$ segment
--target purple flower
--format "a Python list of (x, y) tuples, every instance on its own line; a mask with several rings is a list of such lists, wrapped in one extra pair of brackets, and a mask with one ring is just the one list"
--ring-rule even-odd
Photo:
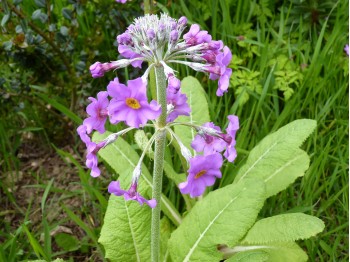
[(120, 182), (118, 181), (113, 181), (109, 184), (108, 188), (108, 192), (117, 196), (124, 196), (124, 199), (128, 201), (129, 200), (133, 200), (137, 201), (141, 205), (146, 204), (152, 208), (156, 208), (157, 203), (155, 199), (148, 200), (141, 196), (137, 191), (137, 184), (136, 182), (131, 185), (128, 191), (124, 190), (120, 188)]
[(183, 37), (185, 40), (186, 44), (192, 46), (197, 45), (202, 43), (206, 43), (210, 42), (212, 38), (211, 35), (209, 35), (207, 31), (200, 31), (200, 29), (199, 25), (195, 24), (193, 24), (190, 29), (188, 33), (184, 34)]
[[(205, 134), (197, 134), (191, 144), (191, 147), (197, 152), (203, 152), (205, 156), (206, 155), (212, 154), (216, 152), (222, 152), (226, 147), (226, 142), (222, 139), (218, 137), (215, 137), (211, 135), (207, 134), (203, 133)], [(222, 133), (220, 127), (216, 126), (211, 122), (203, 124), (205, 125), (202, 126), (214, 129), (218, 131), (218, 133)]]
[(178, 24), (185, 26), (186, 25), (188, 20), (187, 19), (185, 16), (184, 16), (180, 17), (180, 19), (178, 20)]
[(105, 146), (106, 142), (104, 141), (103, 141), (97, 144), (93, 142), (88, 143), (87, 146), (86, 167), (87, 166), (90, 170), (91, 168), (91, 176), (94, 177), (98, 177), (100, 174), (100, 170), (98, 167), (98, 163), (97, 154), (99, 150)]
[(173, 75), (170, 75), (168, 78), (168, 84), (167, 91), (168, 89), (170, 93), (171, 92), (175, 94), (176, 93), (179, 91), (181, 85), (181, 81)]
[(161, 113), (161, 106), (156, 103), (153, 99), (149, 105), (147, 100), (146, 89), (146, 83), (140, 78), (128, 81), (128, 86), (119, 83), (118, 78), (115, 78), (113, 82), (112, 80), (107, 87), (108, 93), (113, 98), (110, 102), (108, 109), (108, 113), (110, 117), (110, 122), (114, 124), (120, 121), (124, 121), (127, 125), (133, 127), (138, 128), (143, 125), (149, 120), (153, 120), (157, 118)]
[[(134, 52), (126, 45), (119, 45), (118, 48), (118, 52), (124, 57), (130, 59), (139, 58), (143, 57), (142, 56)], [(131, 64), (133, 67), (137, 67), (141, 68), (142, 62), (144, 61), (140, 60), (136, 60), (136, 61), (131, 62)]]
[(229, 65), (229, 64), (232, 58), (232, 54), (230, 50), (226, 45), (223, 49), (223, 52), (222, 52), (216, 56), (216, 61), (215, 66), (220, 68), (220, 72), (218, 72), (210, 73), (210, 78), (211, 80), (215, 80), (219, 78), (218, 88), (217, 93), (216, 91), (217, 96), (221, 96), (226, 92), (227, 92), (230, 77), (232, 73), (232, 69), (226, 67)]
[(229, 121), (229, 124), (227, 128), (226, 129), (227, 135), (223, 135), (223, 139), (227, 142), (227, 148), (224, 154), (224, 155), (227, 159), (229, 162), (233, 162), (237, 156), (237, 153), (235, 148), (236, 142), (235, 138), (237, 130), (239, 129), (239, 120), (237, 116), (233, 115), (229, 115), (228, 117)]
[(86, 128), (88, 134), (92, 132), (92, 130), (96, 130), (100, 133), (104, 133), (105, 131), (105, 124), (108, 114), (107, 108), (109, 104), (108, 96), (108, 92), (104, 91), (102, 91), (97, 94), (97, 99), (93, 98), (94, 97), (89, 97), (89, 100), (92, 102), (87, 106), (86, 111), (88, 113), (89, 117), (85, 119), (83, 123)]
[(178, 116), (183, 115), (188, 116), (191, 111), (190, 107), (187, 103), (187, 99), (186, 95), (179, 92), (174, 93), (173, 90), (168, 87), (167, 90), (167, 100), (168, 108), (170, 109), (167, 118), (167, 122), (171, 122), (175, 120)]
[(344, 48), (345, 53), (346, 51), (347, 56), (349, 56), (349, 46), (347, 43)]
[(128, 1), (126, 0), (116, 0), (116, 2), (124, 4)]
[(90, 143), (91, 141), (90, 137), (87, 134), (87, 127), (85, 125), (81, 125), (77, 128), (77, 132), (79, 135), (81, 140), (86, 144)]
[(117, 36), (117, 41), (119, 45), (132, 45), (132, 39), (130, 35), (126, 32), (124, 33), (123, 33)]
[(204, 156), (197, 156), (191, 159), (190, 160), (190, 167), (188, 171), (189, 174), (186, 181), (179, 184), (179, 188), (182, 194), (189, 194), (193, 198), (202, 195), (204, 192), (206, 187), (211, 186), (215, 183), (216, 178), (221, 178), (221, 173), (220, 169), (223, 163), (222, 154), (216, 153), (210, 155)]
[(102, 77), (104, 76), (105, 70), (103, 70), (102, 64), (100, 62), (96, 62), (92, 65), (91, 65), (89, 69), (90, 69), (91, 74), (93, 78), (97, 78)]

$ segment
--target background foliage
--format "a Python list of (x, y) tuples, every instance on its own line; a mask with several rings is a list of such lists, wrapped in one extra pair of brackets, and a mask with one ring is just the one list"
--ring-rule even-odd
[[(104, 78), (93, 80), (87, 69), (95, 61), (109, 61), (118, 59), (114, 38), (136, 17), (143, 14), (140, 1), (130, 1), (124, 6), (112, 0), (79, 1), (71, 0), (54, 1), (44, 0), (1, 0), (0, 97), (0, 198), (2, 209), (0, 213), (0, 260), (11, 261), (41, 258), (47, 260), (62, 258), (73, 261), (103, 260), (104, 250), (97, 242), (107, 203), (106, 186), (111, 177), (115, 175), (107, 164), (100, 179), (91, 179), (83, 166), (83, 149), (74, 131), (84, 114), (88, 96), (93, 96), (105, 87), (115, 74), (124, 80), (136, 77), (140, 72), (127, 69), (110, 74)], [(302, 212), (319, 217), (325, 222), (327, 228), (316, 238), (299, 242), (309, 255), (311, 261), (348, 261), (348, 255), (348, 103), (348, 58), (342, 49), (348, 42), (348, 1), (289, 0), (281, 1), (257, 0), (253, 1), (231, 0), (191, 1), (157, 1), (156, 9), (177, 18), (185, 14), (191, 23), (198, 23), (216, 39), (222, 39), (231, 49), (234, 56), (231, 66), (233, 70), (229, 92), (222, 98), (215, 97), (216, 86), (203, 74), (179, 67), (180, 79), (189, 74), (197, 78), (206, 90), (210, 117), (218, 125), (225, 126), (228, 122), (222, 115), (233, 114), (239, 115), (241, 127), (237, 139), (238, 157), (234, 164), (223, 167), (223, 177), (216, 187), (229, 184), (235, 179), (238, 167), (242, 165), (250, 150), (265, 136), (295, 119), (308, 118), (317, 120), (317, 129), (302, 148), (311, 156), (311, 166), (304, 177), (286, 190), (268, 199), (259, 216), (264, 217), (293, 212)], [(163, 192), (180, 211), (185, 205), (173, 181), (165, 179)], [(165, 159), (175, 169), (168, 172), (182, 173), (179, 159), (173, 157), (169, 149)], [(141, 150), (131, 133), (125, 137), (134, 149)], [(144, 163), (151, 167), (151, 158)]]

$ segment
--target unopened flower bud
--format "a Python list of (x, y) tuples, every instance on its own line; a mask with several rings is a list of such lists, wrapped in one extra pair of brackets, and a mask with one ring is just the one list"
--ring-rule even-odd
[(93, 78), (96, 78), (103, 77), (105, 72), (104, 71), (102, 67), (102, 64), (100, 62), (96, 62), (92, 65), (91, 65), (89, 69), (90, 69), (91, 74)]
[(178, 41), (179, 34), (177, 30), (172, 30), (170, 34), (170, 38), (172, 42), (174, 42)]
[(178, 20), (178, 24), (179, 24), (183, 26), (187, 24), (187, 18), (184, 16), (183, 16)]
[(176, 21), (172, 21), (171, 24), (171, 29), (174, 30), (176, 29), (177, 25)]
[(159, 31), (162, 32), (166, 29), (166, 26), (164, 24), (160, 24), (159, 27)]
[(156, 35), (155, 36), (155, 31), (152, 29), (148, 29), (147, 32), (147, 37), (150, 38), (148, 39), (152, 41), (154, 39)]
[(133, 183), (134, 185), (134, 183), (136, 184), (139, 179), (139, 178), (141, 174), (141, 163), (143, 162), (139, 163), (138, 163), (133, 171), (132, 179)]

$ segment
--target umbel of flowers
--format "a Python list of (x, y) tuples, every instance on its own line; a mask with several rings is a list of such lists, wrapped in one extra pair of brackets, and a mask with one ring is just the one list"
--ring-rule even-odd
[[(78, 128), (77, 132), (87, 148), (86, 165), (91, 171), (91, 176), (98, 177), (100, 173), (97, 156), (98, 151), (112, 143), (120, 136), (131, 130), (150, 126), (155, 128), (154, 134), (150, 140), (145, 151), (155, 143), (155, 157), (154, 178), (163, 172), (163, 167), (165, 140), (165, 135), (168, 131), (180, 146), (182, 155), (187, 159), (189, 164), (187, 181), (179, 184), (179, 188), (182, 193), (195, 197), (202, 195), (207, 187), (213, 185), (217, 178), (222, 178), (220, 169), (225, 159), (231, 162), (236, 158), (235, 141), (236, 132), (239, 128), (239, 122), (237, 117), (233, 115), (228, 116), (229, 123), (225, 131), (211, 122), (198, 125), (176, 122), (176, 118), (181, 115), (189, 116), (191, 110), (187, 102), (187, 96), (180, 91), (180, 82), (171, 66), (176, 63), (186, 65), (197, 71), (208, 73), (211, 80), (218, 80), (218, 88), (216, 94), (221, 97), (228, 90), (229, 80), (232, 71), (228, 66), (232, 57), (231, 50), (220, 41), (215, 41), (207, 31), (200, 30), (198, 24), (192, 24), (186, 33), (187, 19), (182, 16), (178, 21), (165, 14), (160, 15), (147, 15), (136, 19), (123, 34), (117, 36), (118, 51), (125, 59), (103, 63), (97, 62), (90, 66), (92, 77), (96, 78), (104, 76), (106, 72), (129, 66), (140, 67), (144, 61), (149, 65), (143, 76), (129, 81), (125, 84), (119, 82), (118, 78), (113, 79), (108, 85), (106, 91), (100, 91), (95, 98), (89, 97), (90, 103), (86, 109), (88, 116)], [(153, 194), (154, 199), (148, 200), (140, 195), (137, 189), (141, 171), (141, 165), (145, 152), (141, 156), (139, 162), (130, 178), (130, 188), (126, 190), (121, 188), (119, 181), (112, 181), (107, 190), (112, 194), (123, 197), (127, 200), (134, 200), (154, 208), (158, 206), (160, 194)], [(197, 133), (191, 145), (197, 153), (194, 157), (172, 130), (172, 126), (181, 124), (193, 128)], [(122, 122), (128, 127), (120, 132), (112, 134), (98, 143), (92, 142), (89, 135), (95, 130), (102, 134), (105, 130), (105, 125), (107, 118), (112, 125)], [(157, 100), (149, 100), (147, 96), (147, 88), (148, 76), (151, 68), (155, 69), (157, 87)]]

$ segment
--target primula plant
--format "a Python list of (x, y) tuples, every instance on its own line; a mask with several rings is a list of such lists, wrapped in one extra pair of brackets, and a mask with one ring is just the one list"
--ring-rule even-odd
[[(112, 261), (219, 261), (223, 259), (230, 261), (307, 261), (307, 255), (294, 241), (311, 237), (323, 230), (323, 222), (314, 217), (299, 213), (290, 213), (256, 220), (266, 198), (276, 194), (283, 190), (306, 171), (309, 165), (309, 157), (300, 147), (302, 143), (312, 132), (316, 125), (314, 120), (298, 120), (265, 138), (250, 152), (249, 156), (239, 170), (232, 184), (213, 190), (215, 182), (222, 177), (222, 165), (230, 165), (236, 160), (236, 135), (239, 130), (239, 118), (234, 115), (227, 116), (227, 126), (221, 127), (210, 121), (205, 91), (194, 77), (187, 77), (180, 82), (173, 65), (180, 64), (208, 74), (210, 80), (218, 80), (217, 96), (222, 96), (227, 92), (232, 69), (228, 67), (232, 58), (231, 50), (220, 40), (213, 40), (210, 34), (194, 24), (187, 29), (187, 19), (182, 16), (179, 20), (163, 15), (147, 15), (136, 19), (123, 34), (117, 36), (118, 51), (125, 59), (107, 62), (96, 62), (89, 68), (94, 78), (103, 77), (107, 72), (129, 66), (141, 68), (143, 62), (149, 65), (141, 77), (122, 83), (117, 77), (108, 83), (107, 90), (98, 92), (97, 98), (91, 98), (86, 110), (88, 116), (77, 130), (80, 137), (87, 147), (86, 165), (91, 171), (91, 176), (96, 177), (101, 175), (98, 163), (98, 154), (119, 176), (118, 180), (109, 182), (108, 191), (111, 195), (102, 229), (100, 240), (106, 251), (106, 257)], [(178, 185), (178, 192), (182, 193), (187, 210), (183, 215), (162, 192), (162, 182), (163, 174)], [(172, 147), (173, 159), (179, 159), (186, 175), (176, 173), (170, 161), (165, 159), (166, 146)], [(143, 151), (141, 157), (121, 136), (128, 132), (135, 132), (135, 140)], [(105, 127), (107, 119), (111, 124), (127, 127), (116, 133), (107, 132)], [(145, 155), (154, 160), (153, 177), (144, 163)], [(155, 73), (155, 86), (149, 84), (149, 75)], [(144, 128), (155, 131), (149, 138), (143, 133)], [(148, 94), (154, 95), (151, 100)]]

